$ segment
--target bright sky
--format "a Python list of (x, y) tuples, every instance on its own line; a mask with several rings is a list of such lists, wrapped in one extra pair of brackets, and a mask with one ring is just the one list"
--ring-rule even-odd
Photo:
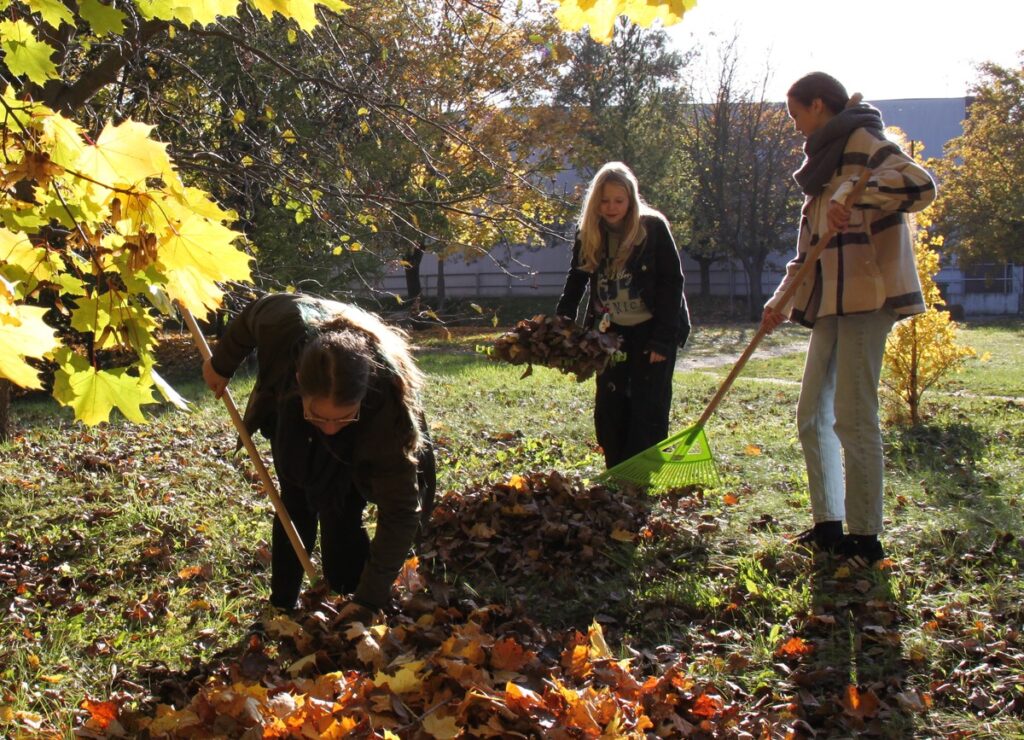
[(738, 36), (740, 77), (746, 82), (760, 81), (769, 66), (773, 72), (767, 88), (767, 99), (782, 101), (790, 84), (807, 72), (821, 70), (833, 75), (852, 93), (859, 90), (868, 99), (958, 97), (966, 95), (977, 75), (975, 64), (988, 60), (1014, 68), (1022, 64), (1018, 52), (1024, 50), (1024, 3), (1019, 0), (858, 0), (697, 0), (697, 7), (685, 14), (682, 22), (666, 30), (680, 50), (703, 47), (706, 62), (716, 63), (718, 44)]

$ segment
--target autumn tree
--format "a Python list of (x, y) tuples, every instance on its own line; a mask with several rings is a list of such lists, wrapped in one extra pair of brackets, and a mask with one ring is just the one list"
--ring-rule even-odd
[[(13, 4), (2, 29), (6, 46), (4, 198), (0, 211), (7, 227), (0, 240), (6, 337), (12, 349), (0, 372), (20, 385), (39, 387), (41, 380), (25, 359), (56, 352), (59, 340), (44, 322), (40, 299), (56, 306), (73, 329), (87, 337), (86, 345), (57, 352), (55, 396), (88, 422), (104, 421), (113, 406), (137, 421), (155, 386), (176, 397), (155, 371), (152, 353), (157, 323), (152, 310), (172, 311), (172, 300), (201, 315), (220, 304), (218, 282), (250, 278), (249, 257), (234, 245), (236, 213), (222, 208), (190, 182), (217, 189), (222, 201), (240, 203), (255, 220), (266, 206), (284, 207), (299, 221), (317, 222), (335, 241), (324, 245), (329, 254), (358, 252), (358, 237), (380, 233), (384, 218), (416, 228), (414, 214), (398, 209), (407, 194), (384, 191), (373, 172), (395, 170), (388, 157), (352, 157), (362, 167), (347, 167), (341, 150), (386, 150), (397, 142), (423, 152), (423, 130), (438, 135), (431, 161), (437, 183), (444, 183), (447, 172), (466, 173), (473, 157), (477, 172), (487, 165), (507, 192), (509, 168), (482, 150), (481, 140), (491, 141), (491, 152), (508, 152), (507, 123), (521, 112), (511, 108), (488, 115), (513, 96), (502, 75), (510, 73), (508, 63), (486, 74), (482, 55), (475, 62), (476, 89), (459, 89), (448, 105), (476, 116), (459, 119), (411, 103), (415, 89), (372, 91), (388, 49), (398, 49), (402, 26), (389, 26), (378, 3), (362, 23), (382, 31), (371, 39), (371, 50), (330, 45), (351, 31), (322, 16), (316, 36), (308, 34), (318, 22), (311, 3), (275, 4), (296, 16), (299, 27), (278, 28), (291, 45), (313, 44), (291, 67), (261, 35), (264, 27), (246, 5), (237, 19), (216, 19), (224, 3), (155, 8), (147, 3), (121, 10), (89, 4), (77, 16), (66, 8)], [(465, 45), (499, 56), (485, 41), (501, 38), (508, 58), (516, 51), (521, 70), (536, 66), (529, 53), (547, 53), (542, 43), (527, 43), (523, 30), (473, 5), (464, 15), (433, 20), (434, 28), (464, 28), (473, 16), (477, 37), (467, 31)], [(526, 225), (515, 213), (485, 214), (479, 204), (509, 205), (477, 182), (431, 203), (473, 223), (503, 221)], [(226, 52), (236, 55), (238, 84), (214, 91), (206, 82), (214, 71), (197, 65), (211, 38), (229, 42)], [(153, 127), (134, 122), (132, 114), (165, 123), (176, 135), (177, 163), (149, 135)], [(103, 369), (96, 352), (117, 347), (132, 350), (137, 359), (124, 368)], [(440, 87), (445, 70), (422, 68), (412, 84)], [(60, 47), (62, 76), (49, 58), (59, 53), (39, 39), (63, 33), (69, 41)], [(37, 101), (40, 97), (95, 126), (90, 130)], [(260, 64), (290, 81), (290, 89), (270, 84)], [(358, 63), (316, 69), (322, 59), (358, 59)], [(523, 172), (514, 172), (514, 182), (537, 189)], [(525, 162), (524, 149), (511, 150)], [(110, 115), (120, 123), (102, 123)]]
[[(205, 177), (210, 161), (217, 163), (209, 189), (238, 210), (247, 234), (259, 247), (256, 256), (260, 274), (291, 282), (314, 271), (333, 293), (346, 284), (368, 287), (367, 273), (399, 258), (412, 266), (424, 246), (471, 256), (486, 253), (498, 237), (519, 240), (532, 228), (542, 228), (545, 194), (539, 184), (561, 158), (545, 143), (566, 141), (550, 126), (537, 124), (550, 113), (536, 105), (558, 60), (558, 31), (550, 17), (527, 14), (521, 7), (495, 1), (486, 5), (384, 2), (350, 9), (342, 17), (325, 20), (317, 34), (291, 38), (251, 19), (235, 19), (196, 41), (182, 42), (161, 64), (157, 75), (184, 82), (167, 84), (155, 95), (152, 74), (138, 79), (149, 114), (174, 123), (174, 144), (180, 160), (193, 165), (197, 177)], [(468, 213), (481, 224), (503, 223), (500, 229), (477, 228), (469, 242), (465, 228), (448, 229)]]
[(689, 108), (688, 129), (682, 141), (692, 167), (689, 180), (693, 193), (689, 218), (692, 254), (700, 263), (702, 294), (710, 292), (710, 264), (720, 259), (737, 259), (742, 265), (747, 278), (749, 318), (759, 319), (763, 304), (762, 277), (769, 255), (786, 250), (796, 241), (794, 225), (802, 196), (791, 175), (800, 164), (800, 141), (782, 105), (765, 100), (765, 84), (745, 90), (736, 78), (737, 56), (735, 39), (723, 49), (716, 89), (709, 103), (696, 103)]
[(989, 63), (981, 65), (981, 76), (973, 88), (962, 135), (951, 140), (946, 146), (945, 158), (934, 163), (942, 184), (939, 195), (937, 225), (947, 237), (943, 249), (956, 254), (964, 263), (977, 262), (1024, 263), (1024, 149), (1020, 146), (1024, 138), (1024, 66), (1014, 69)]
[[(488, 128), (490, 118), (442, 120), (398, 97), (372, 97), (375, 65), (405, 42), (392, 29), (382, 28), (378, 48), (346, 66), (340, 79), (296, 70), (273, 53), (248, 42), (258, 16), (275, 23), (291, 44), (306, 43), (317, 28), (322, 30), (318, 52), (337, 39), (363, 31), (343, 25), (349, 6), (341, 0), (198, 0), (155, 3), (145, 0), (108, 5), (92, 0), (6, 2), (0, 28), (3, 135), (0, 162), (0, 336), (0, 377), (25, 387), (41, 387), (37, 361), (46, 356), (55, 362), (54, 396), (88, 424), (104, 421), (115, 406), (129, 419), (142, 421), (141, 406), (154, 402), (153, 387), (170, 400), (182, 402), (156, 371), (153, 354), (159, 317), (179, 306), (201, 316), (220, 305), (223, 281), (250, 279), (250, 255), (238, 248), (237, 213), (218, 204), (204, 188), (226, 182), (247, 198), (248, 168), (262, 169), (263, 185), (276, 176), (287, 189), (262, 188), (256, 204), (284, 205), (303, 220), (318, 219), (343, 242), (351, 223), (370, 235), (382, 231), (372, 207), (415, 229), (416, 220), (394, 208), (396, 199), (356, 171), (336, 168), (332, 178), (318, 176), (334, 160), (306, 155), (312, 169), (287, 167), (304, 159), (301, 153), (289, 160), (282, 154), (299, 139), (299, 131), (277, 116), (304, 106), (259, 107), (261, 90), (233, 100), (198, 84), (205, 79), (171, 41), (185, 37), (195, 41), (199, 58), (209, 38), (229, 40), (243, 70), (259, 60), (295, 84), (295, 97), (309, 110), (325, 87), (341, 93), (348, 132), (354, 125), (366, 147), (389, 145), (390, 139), (373, 134), (380, 121), (388, 122), (399, 140), (414, 141), (417, 128), (428, 125), (445, 132), (443, 147), (454, 170), (460, 153), (482, 151), (469, 133)], [(510, 6), (484, 2), (464, 5), (482, 18), (473, 45), (500, 36), (522, 44), (522, 33), (502, 34)], [(477, 204), (502, 202), (470, 188), (440, 202), (461, 217), (461, 242), (470, 224), (483, 223)], [(201, 145), (180, 160), (151, 134), (155, 123), (183, 126)], [(599, 21), (592, 8), (565, 3), (559, 10), (562, 23)], [(208, 147), (209, 139), (242, 139), (252, 151), (229, 160), (217, 154), (238, 149)], [(135, 359), (122, 367), (104, 368), (97, 353), (109, 349), (127, 350)], [(67, 325), (85, 341), (67, 344), (43, 318)], [(312, 127), (306, 140), (337, 148), (338, 139)], [(180, 116), (153, 101), (176, 95)], [(192, 89), (167, 84), (182, 73), (196, 83)], [(325, 194), (347, 207), (334, 211), (320, 207)], [(652, 7), (625, 2), (650, 23)], [(669, 3), (667, 20), (679, 19), (678, 3)], [(189, 95), (199, 98), (192, 109), (184, 104)], [(246, 123), (261, 136), (247, 138)], [(496, 109), (501, 101), (479, 94)], [(522, 222), (521, 215), (508, 215), (505, 222)], [(433, 180), (445, 184), (445, 168)], [(441, 23), (461, 24), (457, 15)], [(545, 45), (542, 34), (532, 48)]]
[(620, 17), (608, 44), (599, 43), (585, 33), (577, 34), (570, 39), (571, 59), (565, 74), (558, 82), (555, 100), (572, 120), (577, 136), (569, 159), (579, 172), (591, 172), (607, 161), (622, 161), (632, 169), (638, 178), (644, 198), (664, 213), (673, 223), (681, 218), (685, 210), (684, 163), (679, 143), (686, 102), (680, 76), (690, 56), (670, 49), (668, 35), (661, 29), (645, 29)]

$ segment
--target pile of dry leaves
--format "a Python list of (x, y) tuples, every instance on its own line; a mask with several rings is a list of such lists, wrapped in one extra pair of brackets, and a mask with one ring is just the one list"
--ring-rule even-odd
[(493, 358), (502, 360), (515, 365), (528, 364), (524, 377), (532, 373), (532, 365), (536, 364), (555, 369), (567, 374), (574, 374), (579, 382), (604, 370), (619, 349), (621, 339), (616, 335), (584, 329), (567, 317), (538, 315), (530, 319), (520, 320), (511, 330), (497, 337), (488, 353)]

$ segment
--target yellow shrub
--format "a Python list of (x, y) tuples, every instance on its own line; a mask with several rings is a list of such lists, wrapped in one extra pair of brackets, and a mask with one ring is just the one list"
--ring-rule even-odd
[(940, 292), (933, 278), (939, 269), (939, 256), (934, 247), (941, 246), (941, 237), (929, 235), (928, 228), (931, 224), (930, 207), (916, 216), (915, 251), (918, 271), (927, 308), (925, 312), (897, 323), (889, 335), (884, 353), (883, 398), (890, 419), (898, 423), (920, 424), (921, 418), (921, 399), (924, 393), (943, 377), (961, 368), (967, 359), (976, 355), (975, 349), (956, 342), (957, 326), (946, 311), (936, 308), (942, 301)]

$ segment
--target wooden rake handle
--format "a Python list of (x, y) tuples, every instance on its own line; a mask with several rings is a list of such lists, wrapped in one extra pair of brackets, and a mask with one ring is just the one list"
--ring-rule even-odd
[[(762, 324), (705, 409), (695, 426), (695, 433), (702, 429), (728, 391), (763, 338), (768, 332)], [(803, 282), (814, 268), (823, 251), (836, 235), (836, 230), (829, 228), (807, 252), (804, 262), (781, 297), (779, 304), (784, 306), (788, 303)], [(865, 168), (861, 173), (858, 180), (843, 202), (848, 207), (852, 207), (865, 189), (872, 171)]]
[[(264, 463), (248, 431), (228, 389), (225, 389), (222, 398), (242, 442), (258, 474), (263, 489), (270, 499), (287, 536), (312, 585), (318, 581), (318, 573), (313, 565), (290, 516)], [(194, 317), (188, 309), (179, 302), (178, 308), (190, 330), (196, 345), (204, 362), (211, 357), (211, 350)]]

